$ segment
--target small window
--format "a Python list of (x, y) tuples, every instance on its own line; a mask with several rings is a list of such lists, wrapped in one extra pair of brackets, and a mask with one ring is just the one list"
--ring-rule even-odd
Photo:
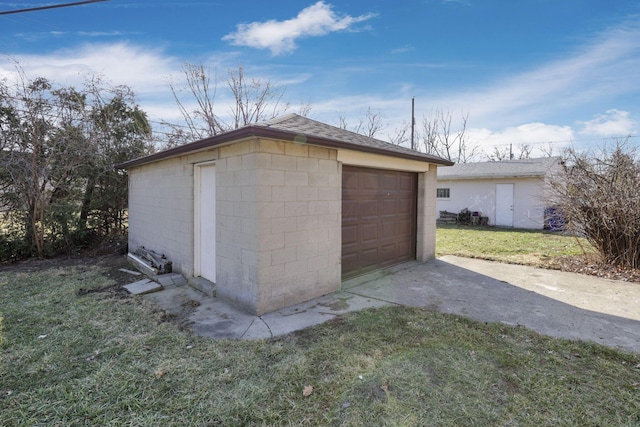
[(437, 188), (437, 198), (446, 198), (446, 199), (450, 198), (450, 189), (448, 188)]

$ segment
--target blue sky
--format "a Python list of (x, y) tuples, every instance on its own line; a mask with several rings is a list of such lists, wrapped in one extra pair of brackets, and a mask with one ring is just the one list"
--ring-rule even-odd
[[(115, 84), (125, 84), (137, 91), (139, 103), (153, 121), (176, 119), (179, 114), (168, 86), (169, 80), (179, 81), (184, 62), (203, 63), (223, 84), (229, 70), (242, 65), (246, 75), (282, 85), (294, 111), (300, 102), (311, 102), (310, 118), (337, 125), (340, 114), (354, 125), (369, 109), (382, 114), (385, 127), (377, 136), (383, 139), (410, 120), (411, 98), (415, 97), (417, 123), (438, 109), (450, 112), (455, 120), (468, 114), (467, 132), (470, 142), (480, 144), (487, 153), (496, 147), (528, 143), (538, 149), (552, 147), (557, 152), (570, 141), (578, 147), (601, 146), (605, 138), (632, 136), (631, 141), (638, 145), (640, 125), (640, 2), (633, 0), (472, 0), (267, 1), (112, 0), (104, 3), (0, 16), (0, 76), (11, 78), (15, 71), (12, 60), (17, 60), (30, 77), (45, 76), (60, 84), (81, 84), (83, 72), (102, 73)], [(65, 1), (40, 2), (36, 1), (0, 1), (0, 11), (54, 4)]]

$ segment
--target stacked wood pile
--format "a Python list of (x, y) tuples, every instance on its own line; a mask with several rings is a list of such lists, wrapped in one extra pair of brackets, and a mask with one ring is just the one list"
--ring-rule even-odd
[(459, 213), (454, 213), (446, 211), (439, 211), (439, 217), (435, 222), (442, 224), (466, 224), (486, 226), (488, 225), (488, 217), (482, 216), (480, 212), (472, 212), (465, 208)]
[(472, 222), (472, 212), (465, 208), (458, 215), (458, 223), (465, 224), (471, 224)]
[(458, 214), (450, 212), (444, 211), (440, 211), (439, 213), (439, 217), (436, 222), (443, 223), (457, 223), (458, 221)]

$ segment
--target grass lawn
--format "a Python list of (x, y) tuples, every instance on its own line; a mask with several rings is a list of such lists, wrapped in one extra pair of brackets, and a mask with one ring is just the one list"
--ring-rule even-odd
[(555, 267), (564, 257), (580, 256), (586, 254), (592, 255), (596, 252), (586, 239), (557, 233), (534, 230), (503, 229), (499, 228), (458, 225), (438, 225), (436, 235), (436, 246), (437, 256), (448, 255), (454, 255), (551, 268)]
[(123, 426), (238, 426), (243, 425), (450, 426), (640, 426), (640, 355), (621, 352), (596, 345), (544, 337), (522, 328), (480, 323), (431, 311), (399, 307), (370, 310), (345, 315), (327, 323), (278, 339), (247, 342), (199, 338), (176, 326), (166, 314), (141, 298), (119, 292), (107, 266), (93, 260), (82, 264), (0, 272), (0, 349), (0, 426)]

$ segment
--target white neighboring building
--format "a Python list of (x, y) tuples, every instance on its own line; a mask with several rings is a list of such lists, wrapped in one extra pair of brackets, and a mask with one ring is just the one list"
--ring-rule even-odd
[(481, 216), (488, 217), (488, 225), (529, 229), (543, 229), (545, 225), (545, 204), (544, 200), (545, 178), (559, 166), (560, 157), (544, 158), (457, 164), (453, 166), (438, 168), (437, 185), (437, 210), (458, 213), (465, 208), (472, 212), (479, 212)]

